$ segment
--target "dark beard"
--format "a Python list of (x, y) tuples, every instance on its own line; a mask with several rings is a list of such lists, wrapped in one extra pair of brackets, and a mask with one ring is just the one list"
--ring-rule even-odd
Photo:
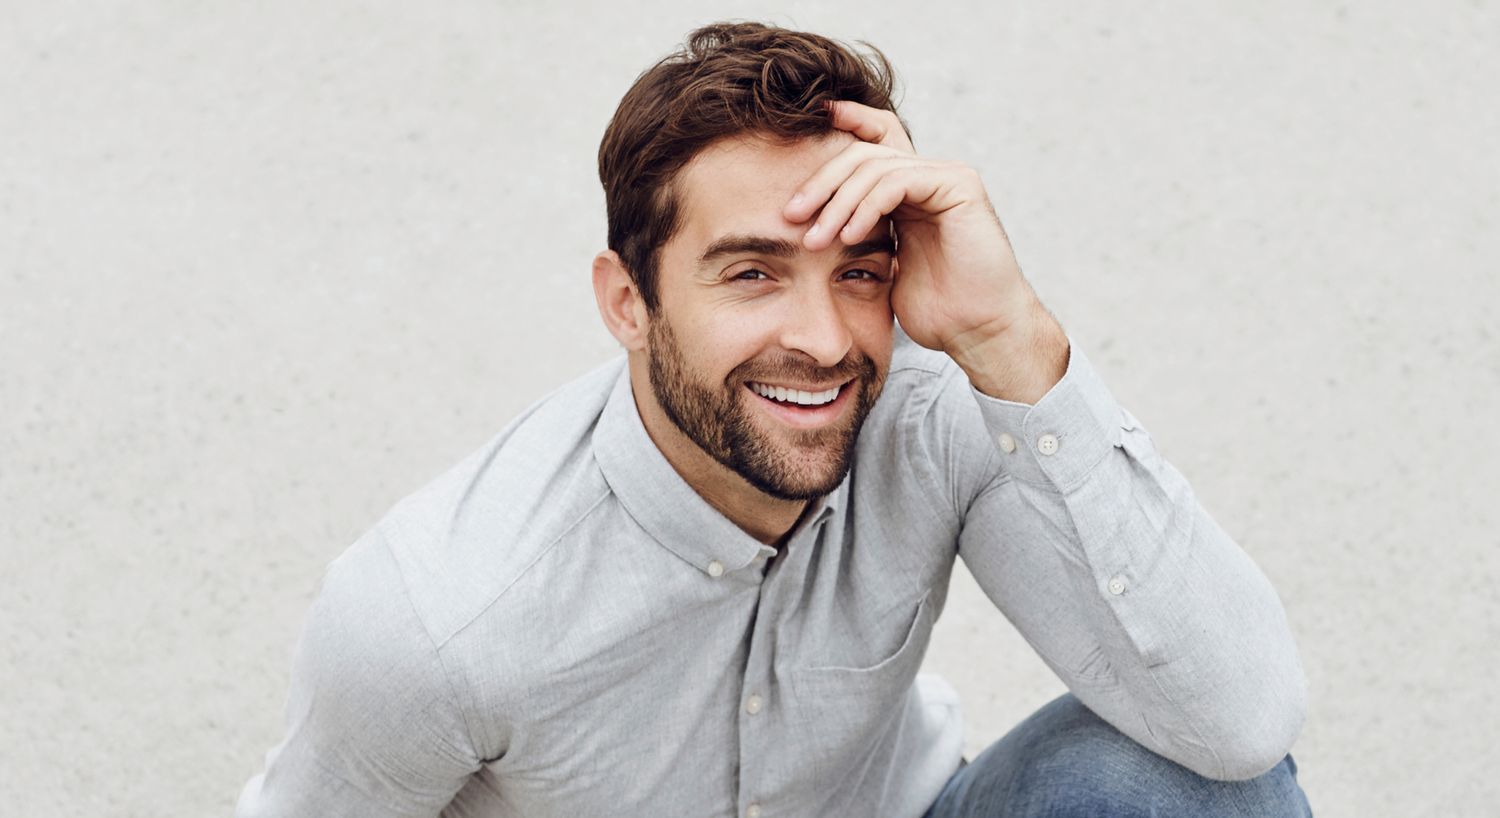
[[(652, 317), (649, 332), (649, 377), (656, 399), (669, 419), (708, 455), (766, 494), (783, 500), (810, 500), (836, 489), (849, 471), (858, 434), (884, 383), (873, 361), (864, 354), (846, 358), (834, 367), (825, 369), (810, 364), (806, 358), (788, 357), (771, 362), (747, 361), (730, 372), (720, 390), (699, 384), (689, 374), (676, 339), (663, 314)], [(746, 381), (772, 382), (794, 380), (821, 382), (845, 381), (852, 377), (857, 379), (851, 386), (859, 389), (850, 424), (817, 430), (801, 430), (790, 439), (795, 448), (807, 450), (820, 449), (834, 453), (829, 467), (818, 472), (790, 461), (754, 425), (745, 402)]]

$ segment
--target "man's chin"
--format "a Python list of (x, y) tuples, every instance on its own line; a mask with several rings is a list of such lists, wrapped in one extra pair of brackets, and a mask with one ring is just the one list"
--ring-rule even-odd
[(762, 492), (781, 499), (794, 500), (807, 500), (829, 493), (842, 483), (849, 467), (849, 458), (841, 435), (814, 446), (798, 445), (777, 434), (771, 441), (763, 437), (756, 448), (761, 457), (737, 464), (736, 471)]
[[(795, 428), (780, 422), (766, 413), (752, 410), (746, 419), (755, 437), (754, 443), (739, 453), (743, 458), (736, 469), (742, 476), (766, 494), (787, 500), (808, 500), (828, 493), (842, 483), (849, 469), (855, 443), (855, 432), (852, 428), (858, 412), (844, 411), (836, 422), (813, 428)], [(752, 396), (757, 402), (763, 399)]]
[[(840, 471), (835, 474), (826, 473), (820, 477), (815, 475), (797, 475), (795, 479), (786, 479), (789, 475), (781, 475), (774, 479), (768, 479), (763, 475), (749, 481), (760, 491), (768, 495), (782, 500), (805, 501), (814, 499), (830, 493), (842, 483), (846, 472)], [(750, 479), (751, 475), (742, 475)]]

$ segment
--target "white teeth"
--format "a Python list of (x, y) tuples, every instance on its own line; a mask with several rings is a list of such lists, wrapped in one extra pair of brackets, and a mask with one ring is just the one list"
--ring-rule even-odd
[(838, 396), (839, 387), (819, 392), (812, 392), (756, 383), (751, 383), (752, 389), (758, 394), (782, 402), (793, 403), (806, 406), (813, 406), (826, 404), (832, 401)]

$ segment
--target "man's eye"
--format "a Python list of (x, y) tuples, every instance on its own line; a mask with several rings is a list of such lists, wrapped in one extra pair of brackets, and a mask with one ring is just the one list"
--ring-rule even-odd
[(768, 279), (767, 274), (760, 270), (754, 269), (738, 272), (732, 276), (732, 280), (761, 280)]
[(883, 280), (881, 275), (876, 271), (860, 269), (852, 269), (847, 271), (842, 275), (846, 278), (851, 278), (857, 280), (879, 281)]

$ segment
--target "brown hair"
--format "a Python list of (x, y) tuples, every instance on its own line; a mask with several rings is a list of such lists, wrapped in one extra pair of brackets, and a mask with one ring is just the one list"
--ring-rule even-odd
[(822, 135), (834, 130), (825, 102), (839, 98), (893, 111), (894, 73), (886, 57), (872, 45), (861, 41), (872, 53), (866, 57), (827, 37), (750, 22), (709, 24), (692, 32), (681, 51), (671, 54), (640, 75), (622, 99), (605, 132), (599, 151), (599, 172), (606, 199), (609, 247), (621, 257), (650, 313), (658, 307), (656, 280), (660, 249), (680, 227), (679, 195), (672, 185), (679, 171), (701, 150), (716, 139), (750, 131), (783, 141)]

